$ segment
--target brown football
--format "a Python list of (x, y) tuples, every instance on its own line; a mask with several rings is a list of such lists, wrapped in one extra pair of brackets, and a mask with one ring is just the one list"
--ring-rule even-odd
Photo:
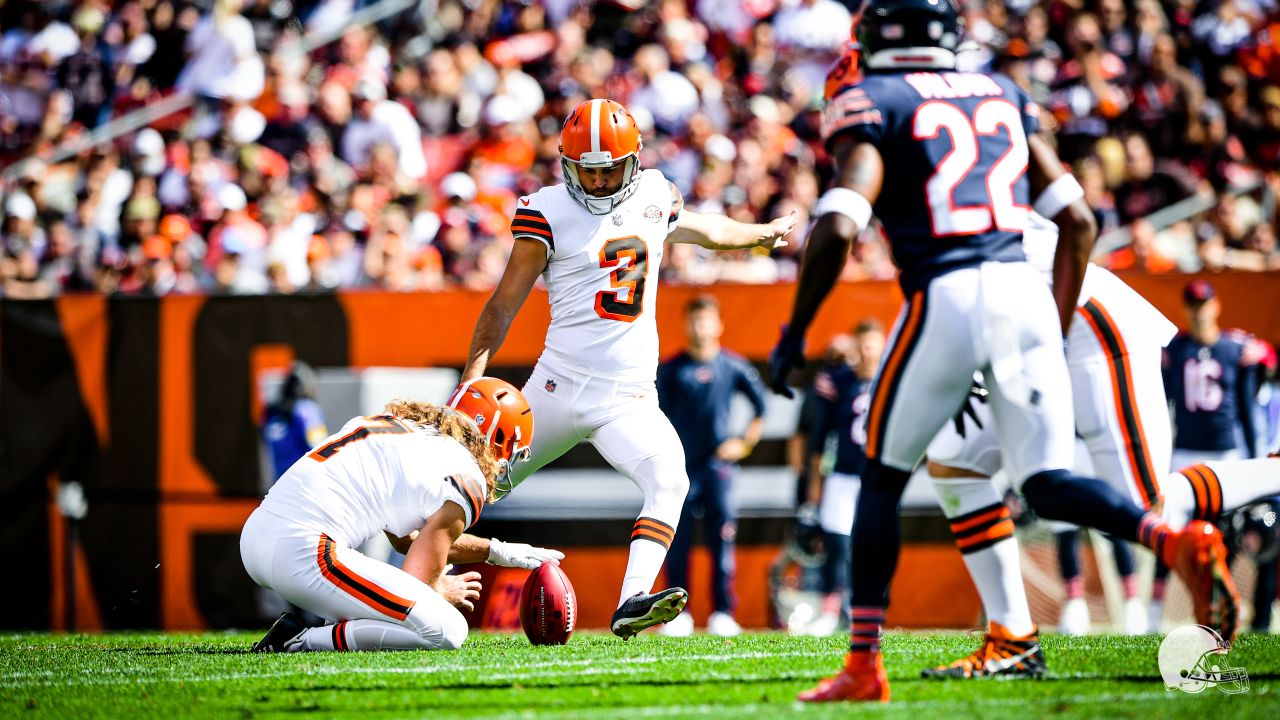
[(520, 617), (523, 630), (533, 645), (558, 645), (565, 644), (574, 630), (577, 614), (576, 596), (571, 583), (559, 566), (550, 562), (544, 562), (539, 568), (531, 572), (523, 587), (520, 605)]

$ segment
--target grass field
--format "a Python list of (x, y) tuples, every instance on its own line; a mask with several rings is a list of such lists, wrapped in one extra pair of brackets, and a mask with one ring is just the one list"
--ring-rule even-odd
[(1042, 681), (927, 682), (917, 679), (918, 668), (956, 657), (974, 647), (974, 636), (962, 633), (892, 633), (884, 642), (895, 701), (888, 706), (798, 706), (794, 695), (838, 666), (842, 638), (799, 638), (778, 634), (752, 634), (729, 640), (702, 636), (682, 640), (645, 635), (625, 644), (609, 635), (578, 633), (566, 647), (531, 647), (521, 635), (477, 634), (458, 652), (250, 655), (246, 648), (258, 637), (244, 634), (169, 635), (156, 633), (85, 636), (15, 635), (0, 637), (0, 717), (147, 718), (177, 719), (312, 715), (357, 718), (680, 718), (846, 717), (854, 712), (881, 717), (1069, 717), (1222, 718), (1280, 716), (1280, 635), (1244, 635), (1228, 657), (1250, 673), (1251, 691), (1231, 697), (1211, 688), (1196, 696), (1164, 689), (1155, 663), (1159, 637), (1044, 637), (1052, 674)]

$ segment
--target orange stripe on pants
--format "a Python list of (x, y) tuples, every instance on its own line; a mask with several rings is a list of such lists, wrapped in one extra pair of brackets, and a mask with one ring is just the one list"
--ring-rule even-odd
[(867, 457), (873, 459), (879, 455), (881, 436), (883, 432), (882, 425), (886, 411), (885, 406), (898, 381), (904, 357), (914, 343), (920, 329), (924, 303), (924, 290), (918, 290), (909, 301), (908, 316), (896, 338), (888, 359), (880, 376), (876, 382), (876, 389), (867, 423), (867, 434), (866, 453)]

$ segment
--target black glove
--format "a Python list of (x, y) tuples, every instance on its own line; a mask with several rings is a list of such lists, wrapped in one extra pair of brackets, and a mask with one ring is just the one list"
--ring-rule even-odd
[(797, 562), (809, 566), (816, 566), (822, 562), (825, 551), (824, 535), (819, 519), (818, 508), (814, 505), (806, 503), (798, 507), (792, 531), (791, 544), (791, 551)]
[(787, 383), (787, 378), (793, 370), (803, 369), (805, 363), (803, 334), (795, 335), (789, 332), (789, 327), (784, 325), (782, 330), (780, 339), (771, 353), (769, 358), (770, 386), (774, 392), (787, 398), (794, 398), (794, 392)]
[(975, 402), (987, 404), (989, 392), (981, 382), (975, 380), (972, 385), (961, 409), (954, 418), (953, 422), (957, 432), (963, 439), (966, 435), (965, 424), (965, 418), (967, 415), (980, 430), (984, 427), (978, 416)]

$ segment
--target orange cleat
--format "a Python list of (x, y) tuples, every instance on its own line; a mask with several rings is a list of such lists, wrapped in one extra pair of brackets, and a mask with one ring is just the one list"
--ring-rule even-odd
[(1192, 595), (1196, 622), (1214, 629), (1226, 640), (1231, 641), (1236, 633), (1240, 600), (1226, 561), (1227, 553), (1221, 534), (1212, 524), (1202, 521), (1191, 521), (1183, 530), (1170, 540), (1174, 545), (1166, 561), (1185, 582)]
[(822, 680), (816, 688), (799, 693), (798, 700), (809, 703), (851, 701), (888, 702), (890, 698), (890, 689), (881, 654), (877, 651), (850, 652), (846, 655), (844, 668), (837, 675)]
[(1021, 677), (1040, 678), (1046, 673), (1046, 661), (1038, 639), (1038, 628), (1034, 628), (1030, 634), (1021, 637), (1012, 635), (1005, 627), (992, 620), (983, 643), (974, 653), (949, 664), (923, 670), (921, 676), (926, 679), (964, 679), (994, 677), (1010, 678)]

